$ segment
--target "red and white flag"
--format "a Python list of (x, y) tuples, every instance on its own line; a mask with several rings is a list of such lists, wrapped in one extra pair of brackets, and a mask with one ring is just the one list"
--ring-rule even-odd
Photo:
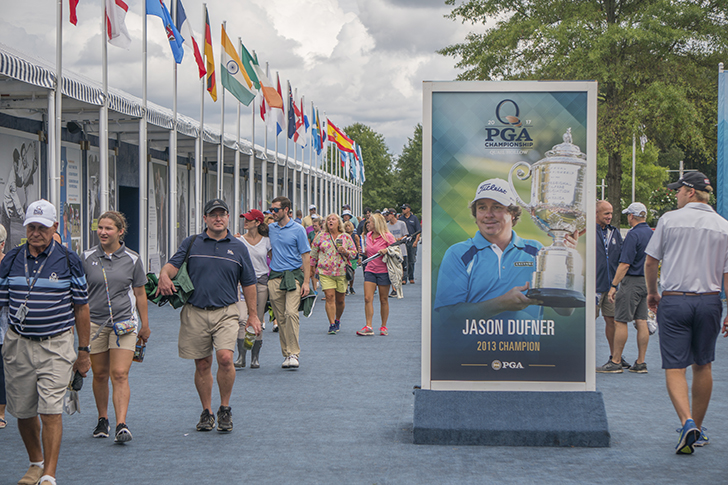
[(69, 0), (69, 20), (73, 25), (77, 25), (77, 20), (76, 9), (78, 4), (80, 0)]
[(181, 0), (177, 0), (176, 23), (177, 30), (182, 34), (183, 40), (183, 45), (192, 48), (197, 66), (198, 66), (199, 78), (201, 78), (206, 74), (206, 70), (202, 56), (189, 21), (183, 6)]
[(105, 0), (106, 8), (107, 40), (111, 44), (128, 50), (131, 43), (131, 38), (125, 24), (125, 18), (128, 8), (127, 4), (122, 0)]

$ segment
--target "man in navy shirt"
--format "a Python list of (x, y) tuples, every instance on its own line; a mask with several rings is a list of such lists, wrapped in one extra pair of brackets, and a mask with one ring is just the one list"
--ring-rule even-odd
[[(8, 412), (18, 419), (18, 427), (30, 460), (28, 471), (18, 484), (54, 483), (62, 435), (63, 398), (74, 369), (84, 376), (90, 367), (90, 319), (86, 279), (80, 258), (53, 240), (58, 226), (55, 207), (47, 200), (39, 200), (28, 205), (25, 221), (27, 243), (11, 250), (0, 263), (0, 307), (8, 306), (9, 329), (2, 349), (5, 369)], [(74, 325), (78, 333), (78, 355), (74, 348)]]
[[(596, 282), (597, 304), (597, 318), (600, 310), (605, 321), (605, 332), (610, 350), (609, 363), (614, 355), (614, 335), (615, 331), (614, 316), (614, 304), (609, 301), (608, 294), (612, 280), (617, 270), (622, 244), (622, 237), (619, 229), (611, 224), (613, 213), (612, 205), (604, 200), (597, 201), (597, 212), (596, 216), (597, 222), (597, 277)], [(629, 364), (621, 358), (622, 367), (629, 368)]]
[(628, 215), (628, 222), (631, 228), (624, 240), (619, 260), (619, 265), (611, 285), (608, 296), (609, 300), (615, 304), (615, 325), (614, 350), (612, 359), (597, 371), (604, 373), (623, 373), (621, 358), (616, 356), (621, 356), (628, 337), (628, 322), (634, 320), (637, 328), (638, 357), (635, 363), (629, 370), (638, 373), (647, 373), (647, 367), (644, 360), (649, 340), (649, 332), (647, 324), (647, 289), (644, 274), (645, 250), (653, 234), (652, 229), (645, 223), (647, 211), (645, 204), (635, 202), (622, 212)]
[(248, 309), (248, 325), (260, 336), (261, 329), (256, 308), (256, 277), (246, 246), (231, 235), (228, 229), (229, 213), (227, 204), (220, 199), (212, 199), (205, 205), (203, 218), (207, 228), (203, 233), (185, 239), (175, 254), (161, 270), (159, 280), (159, 291), (165, 295), (171, 295), (175, 289), (171, 279), (175, 277), (185, 258), (188, 248), (192, 244), (187, 265), (187, 270), (195, 289), (180, 313), (181, 322), (178, 346), (180, 358), (194, 359), (196, 367), (195, 383), (203, 409), (197, 431), (210, 431), (216, 422), (211, 408), (213, 379), (211, 371), (213, 348), (218, 362), (217, 378), (221, 402), (217, 415), (218, 431), (229, 432), (233, 427), (231, 409), (229, 404), (235, 377), (233, 358), (239, 327), (239, 313), (236, 306), (238, 299), (238, 282), (241, 286)]
[[(407, 276), (409, 274), (409, 283), (414, 284), (415, 282), (414, 277), (415, 261), (416, 263), (417, 246), (419, 241), (420, 235), (417, 235), (414, 240), (406, 244), (407, 250), (407, 272), (403, 276), (403, 284), (406, 284)], [(406, 224), (409, 236), (421, 230), (421, 226), (419, 220), (416, 215), (412, 214), (409, 204), (404, 203), (401, 207), (403, 211), (399, 218), (402, 221)]]

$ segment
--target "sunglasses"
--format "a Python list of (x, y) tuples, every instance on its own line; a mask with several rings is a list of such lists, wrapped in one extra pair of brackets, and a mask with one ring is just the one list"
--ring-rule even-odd
[(272, 208), (271, 206), (270, 211), (274, 213), (278, 213), (282, 208), (278, 207), (280, 208)]

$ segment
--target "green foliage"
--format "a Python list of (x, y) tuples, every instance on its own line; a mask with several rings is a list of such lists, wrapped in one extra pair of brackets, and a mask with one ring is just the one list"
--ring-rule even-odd
[(360, 123), (355, 123), (344, 128), (346, 134), (360, 145), (365, 168), (366, 180), (363, 185), (363, 207), (370, 207), (374, 210), (395, 205), (394, 187), (396, 178), (393, 168), (393, 158), (387, 147), (384, 137), (367, 126)]
[(395, 196), (397, 203), (397, 207), (404, 203), (409, 203), (414, 214), (421, 214), (422, 208), (422, 125), (418, 123), (415, 128), (413, 137), (408, 139), (408, 143), (404, 146), (401, 154), (397, 161), (396, 174), (398, 182), (394, 190)]
[(649, 209), (655, 221), (666, 212), (677, 209), (677, 200), (675, 191), (668, 189), (665, 186), (654, 190), (650, 196), (648, 209)]
[(557, 80), (594, 79), (599, 82), (598, 132), (600, 153), (606, 154), (608, 197), (617, 213), (621, 204), (625, 144), (630, 144), (627, 153), (631, 156), (632, 134), (645, 134), (663, 150), (678, 146), (690, 154), (691, 169), (702, 163), (709, 165), (715, 154), (716, 65), (728, 52), (728, 30), (725, 25), (728, 3), (721, 1), (695, 0), (463, 0), (446, 0), (447, 4), (454, 6), (449, 18), (480, 24), (496, 21), (482, 33), (469, 33), (464, 42), (446, 47), (440, 53), (458, 58), (457, 67), (465, 69), (459, 78), (464, 80), (547, 79)]

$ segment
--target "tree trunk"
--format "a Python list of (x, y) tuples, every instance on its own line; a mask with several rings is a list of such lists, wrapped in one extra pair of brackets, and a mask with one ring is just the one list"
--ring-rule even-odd
[(606, 180), (607, 186), (607, 199), (611, 204), (613, 208), (613, 215), (612, 224), (616, 227), (620, 227), (621, 211), (621, 182), (622, 176), (621, 153), (618, 149), (609, 150), (608, 157), (608, 171)]

